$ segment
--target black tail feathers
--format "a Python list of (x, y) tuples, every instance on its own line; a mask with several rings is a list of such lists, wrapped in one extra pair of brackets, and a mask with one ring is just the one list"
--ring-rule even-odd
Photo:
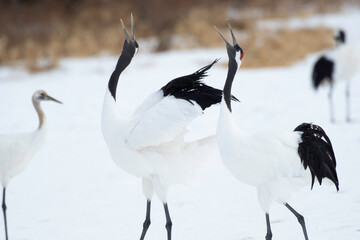
[[(192, 103), (191, 101), (194, 101), (201, 106), (202, 110), (204, 110), (214, 104), (221, 102), (222, 95), (222, 91), (218, 89), (208, 86), (200, 81), (207, 76), (207, 71), (220, 59), (215, 59), (212, 63), (198, 70), (192, 74), (180, 77), (173, 80), (161, 88), (165, 96), (171, 95), (177, 98), (186, 100)], [(232, 96), (232, 101), (239, 101), (236, 97)]]
[(312, 183), (311, 188), (313, 188), (314, 182), (316, 177), (320, 185), (321, 185), (323, 178), (327, 178), (331, 180), (335, 185), (338, 191), (339, 189), (339, 184), (336, 169), (336, 161), (335, 156), (332, 145), (330, 140), (323, 129), (319, 126), (312, 124), (308, 123), (304, 123), (296, 127), (294, 131), (302, 132), (301, 137), (302, 141), (299, 145), (298, 149), (298, 153), (301, 159), (301, 161), (305, 169), (309, 168), (312, 178)]
[(323, 56), (322, 55), (317, 61), (314, 66), (312, 74), (312, 83), (314, 88), (316, 89), (324, 82), (328, 80), (330, 84), (333, 82), (334, 62), (330, 60)]
[(207, 65), (200, 69), (195, 72), (196, 73), (190, 74), (192, 75), (199, 80), (204, 79), (202, 78), (209, 76), (206, 74), (209, 69), (216, 63), (220, 60), (218, 58), (214, 60), (211, 64)]

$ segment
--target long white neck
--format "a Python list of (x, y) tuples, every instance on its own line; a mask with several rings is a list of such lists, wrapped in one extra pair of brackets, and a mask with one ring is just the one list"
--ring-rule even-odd
[(46, 121), (46, 117), (40, 105), (40, 102), (36, 100), (33, 98), (32, 100), (33, 104), (38, 116), (39, 120), (38, 130), (39, 130), (45, 125)]
[(129, 124), (130, 119), (127, 117), (121, 115), (117, 107), (115, 100), (109, 90), (107, 88), (106, 91), (104, 99), (102, 112), (101, 121), (102, 132), (105, 139), (107, 141), (114, 137), (116, 135), (123, 134), (124, 128), (128, 124)]
[(233, 118), (232, 114), (229, 109), (224, 99), (224, 97), (221, 102), (219, 117), (217, 128), (217, 134), (223, 135), (221, 134), (226, 134), (226, 135), (230, 133), (239, 132), (239, 130)]
[(112, 124), (112, 122), (116, 121), (120, 118), (120, 114), (117, 108), (116, 102), (109, 90), (107, 87), (103, 103), (102, 114), (102, 125), (107, 124)]
[(31, 141), (32, 146), (30, 155), (33, 155), (41, 148), (44, 143), (46, 136), (47, 132), (46, 121), (46, 117), (41, 107), (40, 102), (33, 98), (32, 100), (33, 104), (38, 116), (39, 122), (39, 124), (37, 130), (35, 131)]

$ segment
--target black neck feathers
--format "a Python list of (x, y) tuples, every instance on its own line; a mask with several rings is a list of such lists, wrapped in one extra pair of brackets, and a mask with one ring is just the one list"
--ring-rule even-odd
[(128, 43), (125, 39), (123, 47), (123, 50), (119, 58), (116, 66), (110, 78), (108, 85), (109, 90), (115, 101), (116, 101), (116, 91), (119, 78), (120, 75), (124, 70), (130, 63), (135, 53), (135, 47), (132, 43)]
[(230, 112), (232, 111), (231, 108), (231, 89), (232, 85), (237, 69), (238, 66), (236, 62), (233, 58), (230, 58), (229, 60), (228, 67), (228, 71), (226, 80), (223, 91), (224, 95), (224, 99), (227, 106)]

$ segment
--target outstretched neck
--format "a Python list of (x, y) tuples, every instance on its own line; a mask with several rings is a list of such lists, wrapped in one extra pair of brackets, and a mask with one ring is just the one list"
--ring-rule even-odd
[(38, 130), (42, 129), (45, 124), (46, 120), (45, 114), (44, 113), (40, 105), (40, 102), (33, 99), (32, 101), (35, 109), (38, 115), (39, 121)]
[(119, 78), (120, 75), (130, 63), (134, 55), (134, 51), (128, 48), (129, 44), (125, 41), (124, 43), (123, 50), (119, 58), (116, 66), (110, 78), (108, 85), (108, 89), (110, 92), (115, 101), (116, 101), (116, 91)]
[(238, 68), (238, 64), (234, 59), (230, 59), (228, 65), (228, 71), (226, 80), (223, 91), (224, 97), (225, 102), (229, 111), (231, 112), (231, 91), (232, 85), (236, 72)]

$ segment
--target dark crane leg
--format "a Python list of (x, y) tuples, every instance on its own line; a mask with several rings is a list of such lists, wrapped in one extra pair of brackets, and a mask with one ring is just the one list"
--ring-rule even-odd
[(270, 221), (269, 215), (270, 214), (266, 213), (266, 221), (267, 229), (267, 233), (265, 237), (266, 240), (271, 240), (272, 238), (272, 234), (271, 230)]
[(297, 217), (298, 221), (300, 224), (302, 228), (305, 239), (306, 240), (308, 240), (307, 230), (306, 230), (304, 217), (300, 214), (287, 203), (285, 203), (285, 206)]
[(349, 122), (351, 121), (350, 114), (350, 83), (349, 80), (346, 84), (346, 121)]
[(335, 122), (334, 111), (333, 101), (332, 97), (333, 87), (331, 83), (330, 86), (330, 87), (328, 95), (329, 103), (330, 119), (331, 123), (334, 123)]
[(5, 201), (6, 193), (6, 188), (3, 188), (3, 199), (2, 206), (4, 218), (5, 230), (5, 232), (6, 240), (8, 240), (8, 235), (7, 224), (6, 209), (7, 209)]
[(164, 207), (166, 219), (166, 224), (165, 226), (167, 230), (167, 240), (171, 240), (171, 233), (172, 227), (172, 223), (169, 212), (167, 203), (164, 203)]
[(141, 235), (140, 240), (143, 240), (145, 237), (147, 231), (151, 223), (150, 218), (151, 201), (152, 200), (147, 200), (146, 215), (145, 222), (144, 220), (143, 226), (143, 230)]

